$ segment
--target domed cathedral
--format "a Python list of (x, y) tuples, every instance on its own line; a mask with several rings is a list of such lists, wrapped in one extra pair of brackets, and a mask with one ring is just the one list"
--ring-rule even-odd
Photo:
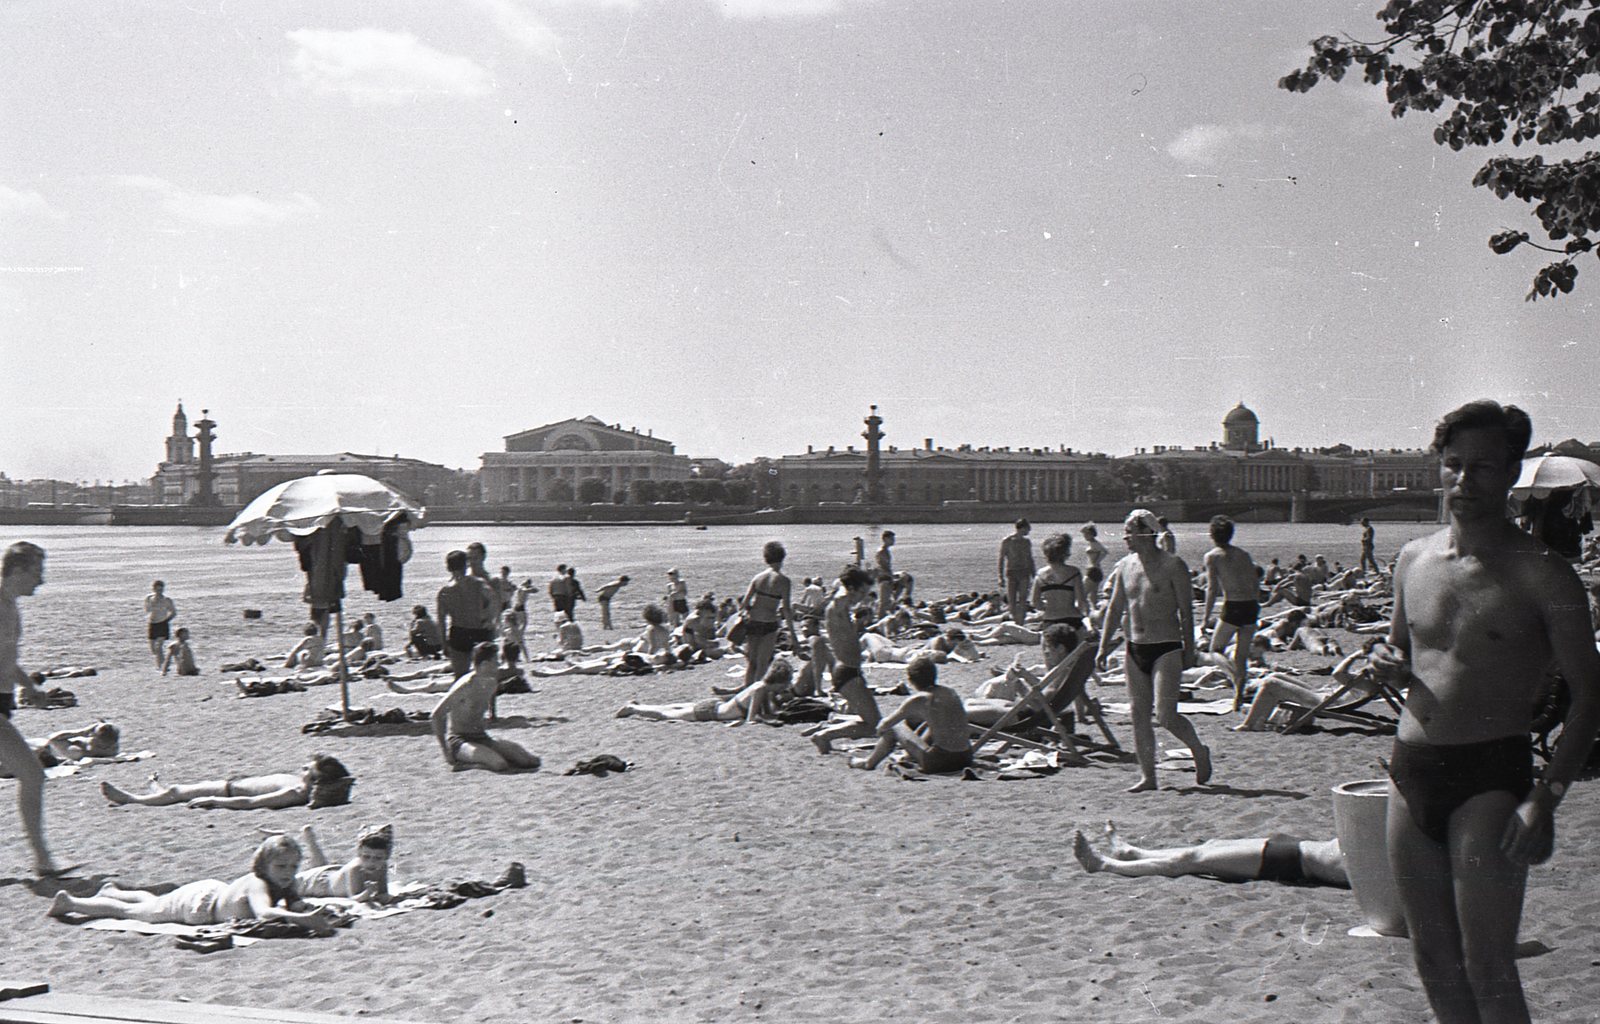
[(1222, 422), (1224, 429), (1223, 448), (1234, 451), (1251, 452), (1261, 450), (1258, 437), (1259, 427), (1259, 420), (1255, 413), (1246, 407), (1241, 402), (1226, 414)]

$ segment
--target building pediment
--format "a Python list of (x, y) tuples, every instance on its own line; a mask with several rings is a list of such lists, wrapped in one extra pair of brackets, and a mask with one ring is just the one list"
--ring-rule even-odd
[(571, 418), (505, 436), (505, 450), (509, 452), (604, 451), (655, 451), (671, 453), (675, 447), (671, 442), (634, 429), (606, 423), (591, 415), (578, 418)]

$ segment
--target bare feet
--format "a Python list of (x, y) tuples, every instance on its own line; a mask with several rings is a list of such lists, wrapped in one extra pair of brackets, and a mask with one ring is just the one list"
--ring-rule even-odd
[(47, 912), (47, 916), (60, 917), (73, 912), (72, 904), (73, 898), (67, 891), (61, 890), (56, 893)]
[(1157, 780), (1153, 778), (1141, 779), (1139, 783), (1127, 789), (1126, 792), (1131, 793), (1135, 793), (1153, 791), (1160, 789)]
[(831, 754), (831, 741), (820, 734), (809, 737), (818, 750), (819, 754), (826, 755)]
[(1112, 859), (1131, 859), (1134, 855), (1132, 847), (1121, 839), (1113, 820), (1108, 819), (1104, 827), (1105, 839)]
[(630, 717), (633, 713), (633, 705), (630, 703), (620, 708), (616, 713), (615, 718), (623, 718)]
[(1196, 783), (1203, 786), (1210, 782), (1213, 767), (1209, 748), (1202, 743), (1198, 743), (1192, 748), (1196, 769)]
[(102, 794), (111, 804), (124, 805), (133, 801), (131, 796), (110, 783), (103, 781), (99, 787)]
[(857, 769), (872, 770), (875, 766), (870, 763), (870, 758), (866, 757), (852, 757), (849, 761), (849, 767)]
[(1263, 731), (1251, 724), (1248, 720), (1232, 727), (1232, 731), (1244, 732), (1247, 731)]
[(1090, 873), (1100, 872), (1104, 866), (1104, 859), (1091, 845), (1081, 830), (1075, 830), (1073, 840), (1073, 851), (1075, 856), (1086, 871)]

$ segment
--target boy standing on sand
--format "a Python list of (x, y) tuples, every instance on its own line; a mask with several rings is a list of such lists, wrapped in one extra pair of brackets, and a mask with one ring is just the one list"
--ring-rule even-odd
[(446, 555), (446, 564), (452, 578), (437, 594), (437, 623), (445, 639), (445, 652), (456, 675), (465, 674), (471, 667), (472, 652), (476, 645), (494, 638), (496, 619), (496, 600), (486, 580), (469, 574), (467, 553), (456, 549)]
[(158, 667), (162, 664), (164, 645), (170, 634), (170, 623), (176, 614), (175, 603), (165, 593), (163, 580), (155, 580), (152, 584), (152, 591), (144, 600), (144, 608), (147, 618), (147, 633), (149, 645)]
[(877, 616), (881, 618), (889, 614), (894, 605), (895, 578), (893, 570), (891, 549), (895, 542), (896, 536), (893, 531), (886, 530), (881, 533), (881, 544), (874, 557), (876, 573), (878, 597)]
[(1233, 659), (1234, 689), (1233, 712), (1240, 710), (1247, 676), (1247, 669), (1259, 615), (1260, 573), (1249, 553), (1231, 544), (1235, 524), (1228, 517), (1219, 515), (1211, 518), (1209, 532), (1215, 546), (1204, 557), (1206, 592), (1202, 623), (1208, 625), (1219, 595), (1222, 601), (1221, 613), (1212, 635), (1209, 650), (1214, 653), (1223, 652), (1231, 638), (1235, 644)]
[(0, 762), (17, 781), (19, 813), (33, 853), (35, 872), (43, 878), (67, 873), (56, 866), (45, 842), (43, 820), (43, 788), (45, 779), (43, 766), (26, 740), (11, 721), (11, 714), (15, 707), (15, 691), (18, 687), (30, 701), (43, 702), (43, 695), (18, 663), (22, 625), (17, 599), (32, 595), (43, 582), (45, 551), (30, 542), (17, 542), (8, 547), (0, 564)]
[[(1585, 764), (1600, 724), (1600, 666), (1583, 586), (1566, 561), (1506, 519), (1507, 494), (1517, 478), (1532, 428), (1526, 412), (1480, 400), (1453, 410), (1438, 423), (1433, 439), (1448, 516), (1446, 528), (1405, 545), (1393, 576), (1395, 607), (1387, 643), (1374, 648), (1371, 660), (1383, 679), (1409, 688), (1391, 757), (1387, 833), (1388, 851), (1420, 978), (1440, 1024), (1523, 1023), (1530, 1019), (1514, 955), (1529, 865), (1543, 863), (1553, 853), (1553, 811)], [(1553, 669), (1566, 681), (1572, 703), (1543, 775), (1535, 782), (1530, 734), (1533, 716)]]
[(1029, 536), (1031, 525), (1026, 518), (1015, 521), (1013, 534), (1003, 539), (1000, 545), (997, 576), (1001, 591), (1005, 594), (1006, 603), (1013, 622), (1019, 625), (1024, 621), (1028, 610), (1028, 594), (1036, 569), (1032, 546)]
[(836, 592), (824, 610), (825, 627), (835, 663), (832, 673), (833, 691), (843, 697), (850, 711), (858, 720), (818, 731), (810, 738), (822, 754), (831, 753), (832, 740), (873, 736), (881, 719), (881, 713), (862, 673), (862, 650), (852, 611), (855, 605), (871, 599), (873, 575), (855, 565), (841, 571)]
[(1097, 666), (1105, 672), (1111, 647), (1126, 618), (1125, 670), (1131, 705), (1136, 751), (1141, 778), (1128, 792), (1157, 790), (1156, 745), (1152, 713), (1159, 724), (1185, 744), (1193, 754), (1197, 781), (1202, 786), (1210, 780), (1212, 768), (1209, 749), (1201, 742), (1191, 722), (1176, 711), (1182, 670), (1195, 660), (1192, 596), (1192, 583), (1182, 560), (1159, 549), (1159, 523), (1153, 513), (1142, 508), (1131, 511), (1124, 524), (1124, 537), (1130, 552), (1111, 571), (1112, 588), (1098, 649)]

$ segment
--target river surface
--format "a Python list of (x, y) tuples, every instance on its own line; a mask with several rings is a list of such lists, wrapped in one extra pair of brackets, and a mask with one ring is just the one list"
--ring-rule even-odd
[[(188, 626), (202, 667), (209, 672), (222, 660), (287, 650), (304, 624), (303, 581), (292, 546), (275, 542), (257, 548), (223, 544), (221, 527), (15, 527), (0, 543), (27, 538), (47, 548), (46, 585), (21, 603), (25, 624), (23, 663), (31, 667), (60, 664), (112, 665), (148, 653), (141, 602), (153, 579), (163, 579), (180, 612), (175, 624)], [(346, 615), (376, 612), (389, 649), (398, 649), (412, 604), (434, 605), (434, 595), (445, 580), (444, 554), (478, 539), (488, 547), (490, 569), (509, 564), (517, 580), (533, 577), (544, 608), (543, 584), (558, 563), (573, 564), (590, 595), (618, 573), (632, 577), (612, 605), (615, 622), (631, 630), (644, 603), (662, 597), (666, 569), (679, 568), (692, 594), (740, 595), (761, 564), (761, 545), (778, 538), (790, 551), (786, 570), (797, 582), (806, 575), (834, 576), (852, 553), (852, 537), (862, 535), (870, 558), (880, 528), (865, 524), (858, 528), (837, 525), (713, 526), (701, 531), (687, 526), (435, 526), (414, 533), (415, 554), (407, 566), (404, 599), (387, 605), (360, 589), (359, 571), (353, 568), (347, 580)], [(929, 597), (994, 587), (998, 543), (1011, 529), (1003, 524), (908, 525), (897, 530), (894, 566), (915, 576), (917, 597)], [(1359, 527), (1324, 524), (1242, 524), (1235, 540), (1263, 564), (1275, 557), (1288, 562), (1301, 552), (1350, 565), (1359, 558)], [(1438, 528), (1434, 524), (1377, 523), (1377, 554), (1385, 563), (1405, 541)], [(1174, 525), (1180, 553), (1195, 567), (1209, 544), (1204, 523)], [(1073, 563), (1083, 564), (1076, 531), (1081, 524), (1035, 524), (1034, 542), (1064, 528), (1074, 535)], [(1101, 538), (1115, 557), (1123, 553), (1119, 523), (1102, 524)], [(579, 621), (592, 638), (600, 635), (593, 603), (579, 606)], [(530, 638), (542, 634), (537, 616), (530, 625)], [(261, 610), (260, 619), (244, 619), (245, 609)]]

